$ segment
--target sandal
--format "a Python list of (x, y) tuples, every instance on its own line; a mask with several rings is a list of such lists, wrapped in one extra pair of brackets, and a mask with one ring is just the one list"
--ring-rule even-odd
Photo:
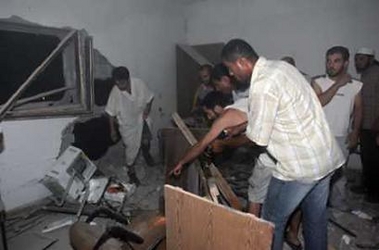
[(297, 244), (294, 243), (290, 241), (287, 237), (287, 234), (284, 239), (285, 243), (293, 250), (302, 250), (303, 248), (301, 243)]

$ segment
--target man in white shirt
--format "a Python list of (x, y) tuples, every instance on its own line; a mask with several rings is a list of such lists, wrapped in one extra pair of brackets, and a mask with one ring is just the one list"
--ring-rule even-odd
[(272, 249), (278, 250), (283, 248), (283, 239), (285, 227), (289, 217), (300, 203), (304, 215), (303, 222), (305, 245), (305, 249), (327, 249), (327, 226), (326, 207), (331, 173), (343, 164), (342, 154), (331, 132), (318, 99), (311, 87), (302, 74), (293, 66), (282, 61), (270, 61), (258, 55), (248, 43), (240, 39), (234, 39), (226, 44), (222, 52), (222, 60), (239, 82), (250, 82), (246, 135), (256, 144), (266, 148), (269, 155), (277, 160), (263, 207), (263, 218), (274, 223), (275, 227), (274, 239)]
[(140, 182), (135, 174), (134, 163), (140, 149), (142, 146), (144, 156), (147, 163), (149, 164), (147, 157), (151, 135), (149, 128), (151, 126), (151, 122), (149, 116), (153, 99), (153, 94), (142, 80), (135, 78), (130, 78), (129, 72), (126, 67), (118, 67), (113, 70), (112, 75), (115, 85), (111, 91), (105, 110), (110, 119), (110, 131), (112, 140), (117, 140), (117, 132), (116, 128), (118, 125), (118, 129), (125, 147), (125, 162), (131, 182), (132, 182), (139, 186)]
[[(357, 147), (362, 120), (362, 98), (361, 96), (362, 82), (355, 80), (347, 73), (349, 62), (349, 52), (347, 48), (340, 46), (336, 46), (329, 49), (326, 54), (326, 75), (321, 76), (314, 78), (312, 85), (322, 105), (328, 122), (332, 132), (340, 146), (344, 155), (346, 160), (350, 149)], [(345, 194), (346, 178), (342, 176), (342, 172), (334, 176), (330, 199), (331, 206), (342, 209), (347, 209), (348, 205), (345, 200), (346, 196)]]

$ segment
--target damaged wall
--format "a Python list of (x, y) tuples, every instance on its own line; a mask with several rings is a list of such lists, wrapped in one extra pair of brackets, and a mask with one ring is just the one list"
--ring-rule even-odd
[[(50, 1), (36, 0), (30, 1), (22, 0), (0, 1), (0, 18), (6, 18), (15, 15), (32, 22), (47, 26), (61, 27), (68, 26), (79, 29), (86, 29), (94, 39), (94, 47), (104, 54), (113, 65), (125, 65), (130, 69), (132, 76), (142, 78), (156, 94), (152, 114), (154, 122), (155, 135), (157, 129), (168, 125), (171, 113), (175, 110), (176, 101), (175, 96), (175, 43), (184, 43), (185, 33), (184, 29), (183, 4), (187, 1), (180, 2), (172, 0), (150, 0), (146, 1), (132, 0), (114, 0), (110, 1), (92, 0), (70, 0), (66, 1), (54, 0)], [(5, 137), (6, 150), (0, 155), (0, 189), (7, 210), (12, 209), (43, 197), (49, 193), (37, 182), (51, 165), (58, 154), (61, 141), (61, 132), (75, 117), (67, 118), (29, 120), (5, 121), (2, 125)]]
[[(238, 37), (246, 39), (256, 49), (257, 53), (272, 59), (280, 58), (285, 55), (294, 56), (298, 66), (303, 71), (312, 75), (324, 74), (325, 53), (328, 48), (335, 45), (343, 45), (349, 48), (352, 55), (360, 47), (371, 47), (379, 51), (379, 26), (377, 20), (377, 13), (379, 9), (379, 1), (373, 0), (360, 1), (350, 0), (325, 0), (319, 1), (305, 0), (291, 0), (287, 1), (275, 0), (238, 0), (234, 1), (218, 0), (209, 0), (193, 4), (186, 9), (187, 29), (187, 39), (190, 44), (196, 44), (222, 42)], [(350, 72), (356, 74), (351, 59)]]

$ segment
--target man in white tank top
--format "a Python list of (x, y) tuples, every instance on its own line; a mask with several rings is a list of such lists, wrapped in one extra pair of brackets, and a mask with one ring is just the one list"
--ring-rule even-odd
[[(347, 158), (349, 151), (357, 146), (362, 118), (362, 101), (361, 94), (362, 82), (351, 78), (347, 71), (349, 63), (349, 52), (347, 48), (340, 46), (336, 46), (329, 49), (326, 54), (326, 75), (315, 77), (312, 83), (312, 85), (322, 105), (328, 122), (332, 132), (336, 138), (344, 154), (345, 158)], [(343, 177), (332, 188), (329, 200), (332, 206), (347, 209), (345, 201), (344, 203), (346, 181)]]

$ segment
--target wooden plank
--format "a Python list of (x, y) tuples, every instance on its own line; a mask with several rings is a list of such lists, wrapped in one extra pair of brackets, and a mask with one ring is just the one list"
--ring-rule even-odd
[(165, 204), (166, 226), (167, 249), (174, 250), (210, 250), (231, 249), (246, 250), (257, 249), (261, 250), (270, 249), (273, 236), (274, 227), (272, 223), (260, 219), (251, 214), (241, 212), (214, 203), (202, 198), (169, 185), (165, 185)]
[(185, 137), (192, 147), (194, 145), (198, 142), (197, 140), (186, 125), (181, 118), (175, 111), (172, 115), (172, 117), (174, 121)]
[[(242, 210), (243, 208), (242, 204), (229, 185), (217, 168), (212, 162), (209, 166), (211, 173), (215, 178), (217, 185), (217, 186), (220, 190), (221, 193), (232, 208), (239, 210)], [(172, 118), (187, 140), (191, 145), (192, 146), (196, 144), (197, 140), (193, 135), (186, 125), (177, 113), (173, 113)]]
[(0, 122), (6, 116), (6, 112), (11, 109), (15, 104), (17, 100), (39, 74), (42, 73), (45, 68), (53, 61), (55, 57), (59, 55), (64, 48), (66, 47), (70, 40), (74, 35), (77, 31), (76, 30), (72, 30), (57, 46), (49, 55), (34, 71), (27, 79), (17, 90), (8, 100), (1, 108), (0, 113)]
[(228, 183), (227, 182), (223, 177), (219, 170), (218, 171), (217, 167), (212, 163), (208, 165), (212, 175), (215, 179), (216, 184), (219, 189), (221, 193), (232, 208), (239, 210), (240, 210), (244, 209), (239, 199), (235, 194)]
[(36, 100), (40, 98), (55, 94), (62, 92), (67, 90), (74, 89), (74, 87), (64, 87), (53, 90), (44, 92), (33, 96), (21, 99), (20, 99), (16, 102), (15, 106), (18, 106), (31, 101)]
[(218, 198), (220, 194), (219, 191), (218, 187), (217, 187), (215, 178), (213, 177), (212, 177), (208, 179), (208, 184), (210, 196), (212, 201), (216, 203), (217, 204), (219, 204)]

